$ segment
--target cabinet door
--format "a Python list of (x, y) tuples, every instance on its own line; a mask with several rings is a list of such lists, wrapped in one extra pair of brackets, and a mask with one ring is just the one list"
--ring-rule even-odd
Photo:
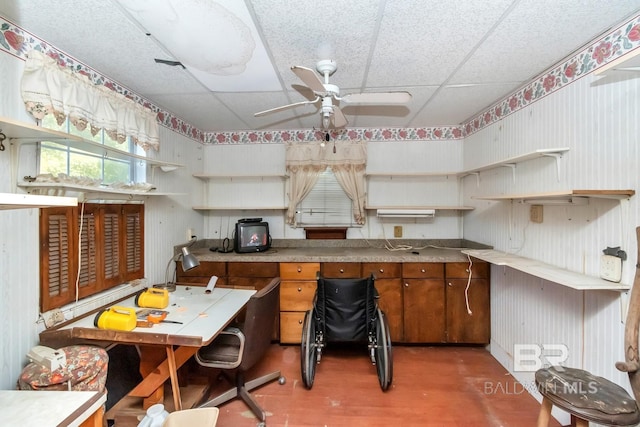
[(445, 342), (445, 296), (443, 279), (403, 279), (404, 283), (403, 290), (404, 312), (404, 342), (411, 343), (440, 343)]
[[(466, 293), (468, 279), (447, 279), (446, 292), (447, 307), (446, 311), (447, 343), (488, 344), (490, 337), (490, 310), (489, 279), (472, 279)], [(470, 315), (467, 308), (467, 302), (471, 313)]]
[(388, 323), (392, 342), (403, 342), (403, 302), (402, 279), (398, 278), (396, 279), (380, 279), (375, 281), (375, 286), (379, 294), (378, 306), (384, 313)]
[(378, 303), (380, 309), (384, 312), (388, 322), (392, 342), (403, 342), (403, 301), (402, 263), (372, 262), (362, 263), (362, 277), (368, 277), (371, 273), (376, 277), (375, 286), (380, 296)]

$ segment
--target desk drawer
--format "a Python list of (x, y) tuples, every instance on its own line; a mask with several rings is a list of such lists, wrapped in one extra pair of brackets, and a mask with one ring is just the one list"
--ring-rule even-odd
[(228, 275), (231, 277), (254, 277), (271, 278), (278, 277), (278, 263), (272, 262), (229, 262), (227, 266)]
[(402, 277), (402, 263), (362, 263), (362, 277), (368, 277), (372, 273), (375, 275), (376, 279), (398, 278)]
[(409, 262), (403, 264), (402, 271), (402, 278), (444, 278), (444, 263), (417, 263)]
[[(456, 262), (454, 263), (448, 263), (445, 265), (446, 275), (447, 278), (462, 278), (466, 279), (469, 275), (469, 262)], [(477, 260), (473, 262), (472, 269), (472, 278), (481, 278), (485, 279), (489, 277), (489, 265), (488, 263)]]
[(299, 280), (316, 280), (316, 276), (320, 269), (320, 264), (315, 262), (311, 263), (280, 263), (280, 277), (284, 280), (288, 279)]
[(332, 262), (328, 263), (322, 263), (322, 276), (328, 278), (359, 278), (361, 275), (361, 263), (353, 263)]
[(311, 309), (317, 285), (315, 281), (282, 281), (280, 289), (280, 310), (285, 311), (301, 311)]
[(301, 311), (297, 312), (280, 312), (280, 342), (283, 344), (300, 344), (301, 340), (305, 311)]
[(202, 276), (209, 277), (214, 276), (222, 277), (226, 276), (226, 262), (220, 262), (202, 261), (200, 265), (192, 269), (185, 272), (183, 270), (180, 262), (177, 262), (176, 265), (177, 273), (178, 277), (183, 276)]

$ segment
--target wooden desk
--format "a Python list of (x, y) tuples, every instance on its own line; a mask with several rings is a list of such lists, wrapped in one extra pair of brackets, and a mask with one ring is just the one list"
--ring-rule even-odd
[[(170, 295), (169, 305), (165, 310), (170, 311), (166, 319), (181, 322), (183, 324), (165, 323), (156, 324), (151, 328), (136, 328), (131, 332), (98, 329), (93, 325), (95, 315), (87, 316), (62, 325), (56, 329), (44, 331), (40, 336), (41, 341), (45, 346), (48, 340), (54, 342), (77, 339), (150, 346), (163, 346), (166, 353), (166, 359), (147, 375), (143, 379), (128, 395), (146, 398), (150, 396), (170, 377), (175, 409), (182, 409), (177, 373), (177, 369), (196, 353), (199, 348), (208, 344), (232, 321), (256, 291), (222, 288), (215, 288), (212, 293), (206, 295), (204, 287), (191, 287), (179, 286)], [(136, 307), (132, 296), (113, 305), (127, 307)]]
[(5, 426), (38, 427), (60, 427), (64, 426), (99, 427), (103, 426), (103, 406), (106, 401), (106, 393), (93, 391), (38, 391), (16, 390), (0, 390), (0, 425)]

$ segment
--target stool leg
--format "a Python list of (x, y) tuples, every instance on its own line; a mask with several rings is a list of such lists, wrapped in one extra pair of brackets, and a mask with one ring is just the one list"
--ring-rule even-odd
[(550, 419), (552, 406), (552, 402), (545, 396), (543, 396), (543, 399), (538, 417), (537, 423), (537, 427), (547, 427)]
[(581, 418), (577, 417), (575, 417), (575, 426), (578, 427), (587, 427), (589, 426), (589, 422)]

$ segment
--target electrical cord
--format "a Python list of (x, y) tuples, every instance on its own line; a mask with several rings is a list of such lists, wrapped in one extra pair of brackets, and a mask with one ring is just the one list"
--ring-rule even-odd
[(465, 290), (465, 301), (467, 312), (470, 316), (471, 315), (473, 314), (471, 308), (470, 310), (469, 296), (468, 292), (470, 287), (472, 276), (472, 267), (473, 263), (471, 259), (470, 255), (466, 254), (469, 262), (469, 272), (467, 284)]
[[(79, 284), (80, 276), (82, 265), (82, 241), (81, 243), (84, 220), (84, 213), (85, 201), (83, 201), (81, 205), (80, 219), (78, 241), (78, 266), (76, 279), (75, 284), (75, 298), (74, 311), (79, 299)], [(75, 316), (75, 310), (74, 312), (74, 318)]]

